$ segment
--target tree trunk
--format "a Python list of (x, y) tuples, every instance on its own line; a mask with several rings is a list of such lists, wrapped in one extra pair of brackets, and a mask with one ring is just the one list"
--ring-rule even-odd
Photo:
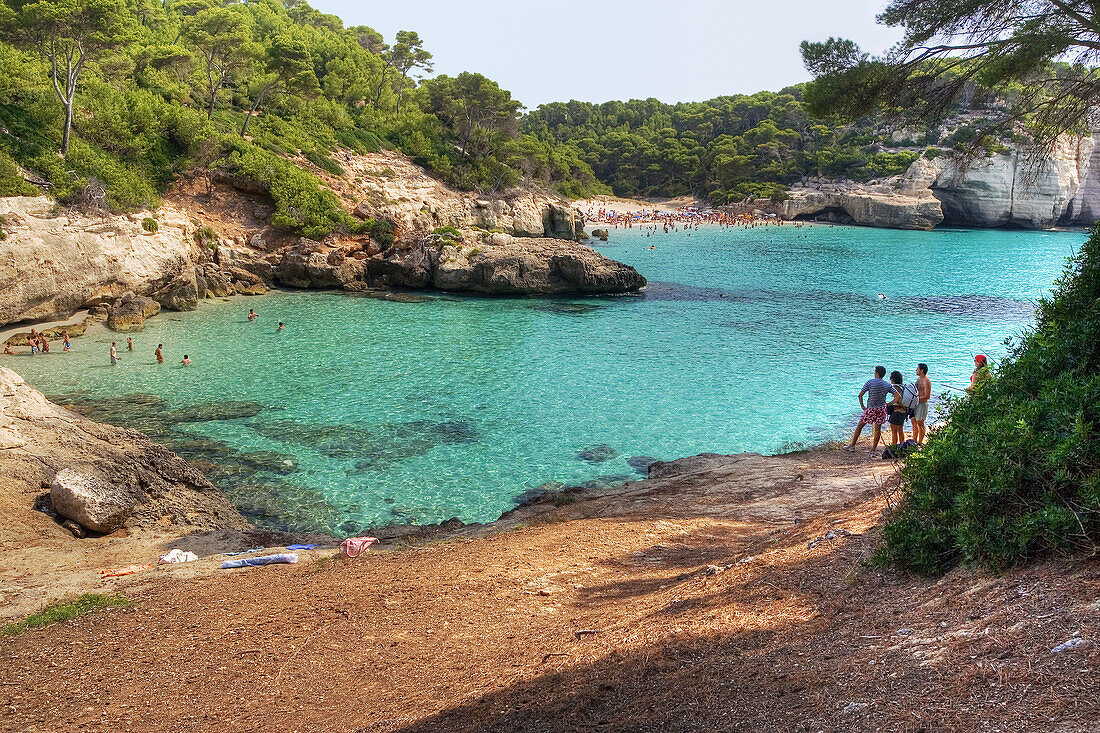
[(66, 156), (69, 148), (70, 134), (73, 118), (73, 100), (71, 99), (65, 102), (65, 116), (62, 141), (60, 151), (62, 158)]
[(246, 117), (244, 124), (241, 131), (241, 137), (244, 138), (251, 119), (258, 109), (265, 95), (269, 92), (273, 85), (271, 84), (266, 87), (260, 92)]

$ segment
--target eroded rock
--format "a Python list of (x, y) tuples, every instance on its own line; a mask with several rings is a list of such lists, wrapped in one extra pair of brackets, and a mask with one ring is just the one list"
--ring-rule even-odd
[(68, 467), (57, 473), (50, 485), (50, 500), (55, 511), (60, 515), (77, 523), (88, 530), (104, 534), (112, 532), (123, 524), (133, 510), (137, 500), (128, 487), (117, 485)]

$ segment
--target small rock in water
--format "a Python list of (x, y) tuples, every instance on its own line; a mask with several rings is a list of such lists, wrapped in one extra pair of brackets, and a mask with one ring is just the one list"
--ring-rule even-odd
[(577, 456), (580, 460), (589, 462), (598, 463), (604, 462), (616, 457), (618, 455), (618, 451), (606, 444), (598, 444), (578, 452)]
[(648, 456), (635, 456), (627, 459), (627, 463), (639, 473), (643, 475), (648, 475), (649, 466), (660, 461), (659, 459)]
[(1075, 649), (1081, 648), (1089, 644), (1089, 640), (1079, 637), (1074, 637), (1051, 649), (1051, 653), (1056, 654)]

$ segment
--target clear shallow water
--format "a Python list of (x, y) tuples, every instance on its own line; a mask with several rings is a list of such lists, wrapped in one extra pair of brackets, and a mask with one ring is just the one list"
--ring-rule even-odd
[[(495, 519), (521, 493), (552, 480), (571, 485), (605, 476), (637, 476), (631, 457), (670, 459), (703, 452), (778, 451), (792, 444), (836, 437), (850, 429), (858, 408), (854, 395), (878, 362), (913, 379), (917, 361), (929, 362), (936, 395), (945, 383), (965, 386), (975, 352), (1003, 356), (1004, 340), (1031, 324), (1034, 299), (1045, 293), (1086, 235), (1060, 232), (958, 231), (913, 232), (820, 226), (728, 230), (715, 227), (647, 238), (643, 231), (616, 229), (599, 251), (637, 267), (652, 283), (643, 295), (572, 300), (437, 298), (425, 303), (398, 303), (333, 294), (296, 292), (204, 304), (197, 312), (162, 314), (134, 336), (135, 354), (125, 354), (125, 338), (102, 331), (74, 341), (74, 353), (0, 358), (47, 394), (80, 394), (84, 400), (142, 394), (162, 397), (118, 400), (104, 414), (147, 430), (187, 455), (223, 463), (215, 478), (247, 512), (268, 525), (347, 532), (383, 523)], [(168, 410), (226, 400), (250, 402), (235, 419), (185, 422), (162, 420)], [(577, 456), (593, 446), (609, 446), (616, 455), (597, 463)], [(123, 362), (109, 367), (106, 353), (112, 337), (123, 343)], [(159, 341), (165, 343), (167, 364), (156, 366), (151, 353)], [(228, 450), (247, 452), (243, 469)], [(184, 352), (195, 361), (189, 369), (178, 366)], [(261, 313), (258, 322), (246, 321), (249, 306)]]

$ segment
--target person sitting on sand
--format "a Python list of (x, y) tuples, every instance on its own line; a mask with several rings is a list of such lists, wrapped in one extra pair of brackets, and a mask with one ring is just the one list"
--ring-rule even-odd
[(112, 365), (116, 365), (119, 360), (117, 353), (117, 342), (112, 341), (110, 349), (110, 361)]
[(990, 378), (991, 374), (987, 358), (984, 354), (979, 354), (974, 357), (975, 367), (970, 378), (970, 386), (967, 391), (972, 391), (981, 383)]
[(188, 355), (185, 354), (181, 362), (182, 366), (188, 366), (191, 364), (191, 360), (190, 360)]
[(248, 318), (249, 321), (253, 321), (257, 318), (257, 314), (255, 313), (254, 309), (250, 309), (249, 311)]
[(926, 423), (932, 387), (931, 383), (927, 376), (928, 372), (928, 365), (924, 363), (919, 363), (916, 368), (917, 378), (916, 383), (918, 398), (918, 402), (911, 420), (913, 432), (913, 440), (923, 446), (926, 433)]
[[(875, 366), (875, 377), (865, 383), (858, 395), (858, 400), (863, 412), (855, 430), (851, 442), (843, 448), (850, 452), (854, 452), (856, 444), (865, 425), (873, 425), (873, 444), (870, 454), (875, 456), (881, 436), (881, 427), (887, 421), (886, 402), (886, 396), (894, 394), (894, 387), (884, 379), (886, 372), (885, 366)], [(867, 403), (864, 407), (864, 398), (867, 394)]]
[(14, 355), (15, 353), (9, 343), (5, 342), (5, 349), (4, 353), (7, 355)]
[(163, 351), (163, 344), (158, 344), (154, 352), (154, 355), (158, 364), (162, 363), (164, 362)]

